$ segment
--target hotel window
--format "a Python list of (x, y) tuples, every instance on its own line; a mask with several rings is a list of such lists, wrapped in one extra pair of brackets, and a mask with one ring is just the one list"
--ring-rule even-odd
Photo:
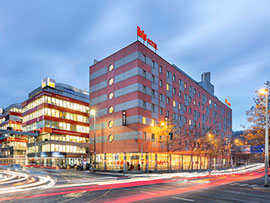
[(186, 125), (187, 121), (187, 118), (185, 116), (184, 118), (184, 122)]
[(173, 101), (173, 107), (177, 106), (176, 105), (176, 103), (174, 99)]
[(176, 113), (173, 113), (173, 120), (176, 120), (177, 116)]
[(182, 80), (180, 78), (179, 80), (179, 86), (183, 85), (182, 84)]
[(155, 63), (152, 59), (152, 66), (154, 70), (155, 67)]
[(187, 101), (187, 96), (188, 95), (184, 94), (184, 100)]
[(192, 110), (193, 109), (189, 108), (189, 114), (192, 114)]
[(179, 102), (178, 107), (180, 110), (181, 108), (181, 104)]
[(146, 101), (143, 101), (143, 108), (146, 109)]
[(163, 83), (161, 79), (159, 82), (159, 86), (162, 87), (163, 85)]
[(143, 139), (146, 140), (147, 136), (146, 132), (143, 132)]
[(175, 87), (174, 89), (173, 87), (173, 93), (175, 96), (176, 91)]
[(143, 70), (143, 77), (146, 78), (146, 72), (147, 71)]
[(152, 104), (152, 112), (155, 112), (155, 106), (156, 105)]
[(214, 104), (215, 110), (217, 108), (217, 104), (215, 102)]
[(198, 92), (198, 97), (200, 97), (200, 92)]
[(113, 84), (114, 80), (112, 77), (109, 81), (109, 86), (111, 86)]
[(142, 123), (145, 124), (146, 124), (146, 117), (142, 117)]
[(189, 87), (189, 91), (191, 94), (192, 90), (192, 87), (190, 85)]
[(213, 103), (212, 102), (210, 98), (209, 100), (209, 104)]
[(180, 90), (179, 92), (179, 98), (180, 96), (180, 99), (182, 94)]
[(185, 82), (184, 84), (184, 88), (186, 89), (187, 88), (187, 84)]
[(151, 137), (151, 138), (154, 143), (155, 139), (155, 134), (152, 134)]
[(204, 104), (202, 104), (202, 110), (204, 110)]
[(160, 115), (164, 114), (163, 113), (163, 109), (164, 108), (160, 107), (159, 110)]
[(196, 94), (196, 89), (193, 89), (193, 92), (195, 96)]
[(146, 63), (146, 57), (143, 53), (143, 62)]
[(187, 112), (187, 107), (188, 106), (184, 105), (184, 111)]
[(176, 79), (175, 75), (173, 75), (173, 76), (173, 80), (175, 83)]
[(169, 104), (169, 97), (167, 97), (166, 100), (167, 104)]
[(152, 75), (152, 83), (155, 83), (155, 77), (156, 76)]
[(155, 98), (155, 90), (152, 90), (152, 97)]
[(170, 74), (170, 73), (167, 69), (166, 76), (168, 79)]
[(200, 107), (200, 102), (198, 102), (198, 107)]
[(169, 84), (167, 82), (166, 86), (166, 90), (169, 91), (170, 87), (169, 89)]
[(109, 112), (110, 114), (113, 113), (114, 109), (113, 107), (109, 107)]
[(160, 101), (163, 101), (163, 95), (161, 93), (159, 96)]
[(111, 119), (108, 123), (108, 127), (111, 128), (113, 127), (113, 121)]
[(196, 104), (196, 100), (193, 101), (195, 107)]
[(111, 72), (114, 68), (113, 64), (110, 64), (109, 67), (109, 72)]
[(189, 97), (189, 103), (191, 103), (192, 99), (193, 98)]
[(143, 93), (146, 94), (146, 86), (143, 85)]
[(169, 117), (169, 110), (167, 110), (167, 115), (165, 116)]
[(151, 122), (151, 126), (153, 127), (155, 123), (154, 119), (152, 119)]
[(114, 95), (112, 92), (110, 93), (109, 94), (109, 99), (112, 99)]
[(161, 66), (159, 66), (159, 72), (162, 73), (162, 71), (163, 67)]

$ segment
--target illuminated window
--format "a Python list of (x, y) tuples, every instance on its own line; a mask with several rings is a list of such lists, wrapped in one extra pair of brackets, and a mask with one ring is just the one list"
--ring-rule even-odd
[(196, 104), (196, 100), (195, 99), (193, 103), (194, 103), (195, 106)]
[(151, 124), (152, 128), (154, 125), (154, 119), (152, 119)]
[(168, 92), (169, 90), (169, 84), (167, 82), (166, 89)]
[(189, 125), (193, 124), (192, 123), (192, 120), (190, 118), (189, 120)]
[(210, 98), (209, 100), (209, 104), (211, 104), (212, 103)]
[(109, 85), (111, 86), (113, 84), (114, 80), (112, 77), (109, 81)]
[(175, 100), (173, 100), (173, 101), (173, 105), (175, 108), (176, 104)]
[(111, 133), (108, 137), (108, 141), (111, 142), (114, 140), (114, 137)]
[(114, 109), (113, 107), (109, 107), (109, 112), (110, 114), (113, 113)]
[(184, 84), (184, 88), (187, 88), (187, 84), (185, 82)]
[(144, 117), (142, 117), (142, 123), (145, 124), (146, 124), (146, 118)]
[(109, 94), (109, 99), (112, 99), (114, 95), (112, 92), (110, 93)]
[(110, 64), (109, 67), (109, 72), (111, 72), (114, 68), (113, 64)]
[(108, 123), (108, 127), (111, 128), (113, 127), (113, 121), (111, 119)]

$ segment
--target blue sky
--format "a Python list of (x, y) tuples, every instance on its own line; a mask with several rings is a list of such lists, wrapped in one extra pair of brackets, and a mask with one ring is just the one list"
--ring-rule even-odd
[(245, 113), (253, 103), (253, 98), (256, 90), (260, 88), (266, 80), (270, 80), (270, 0), (264, 0), (223, 0), (214, 0), (198, 1), (186, 0), (164, 1), (124, 1), (88, 1), (76, 0), (64, 1), (19, 0), (15, 1), (0, 1), (0, 106), (5, 107), (12, 103), (22, 102), (27, 99), (27, 94), (41, 84), (41, 79), (47, 76), (59, 82), (66, 83), (82, 89), (88, 90), (88, 67), (92, 64), (94, 59), (101, 59), (128, 45), (136, 40), (136, 28), (138, 24), (158, 46), (158, 54), (171, 63), (175, 64), (199, 82), (202, 72), (211, 71), (212, 82), (215, 86), (215, 93), (222, 102), (226, 97), (231, 102), (233, 113), (233, 130), (241, 129), (240, 124), (248, 126)]

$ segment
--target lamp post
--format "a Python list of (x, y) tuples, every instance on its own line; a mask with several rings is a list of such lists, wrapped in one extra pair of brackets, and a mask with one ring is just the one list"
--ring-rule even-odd
[(94, 172), (96, 169), (96, 111), (95, 110), (91, 110), (90, 112), (90, 116), (91, 114), (94, 118), (94, 161), (93, 159), (94, 165)]
[(268, 175), (269, 167), (269, 151), (268, 134), (268, 104), (269, 106), (268, 101), (268, 90), (267, 88), (260, 91), (261, 94), (265, 94), (266, 96), (266, 105), (265, 118), (266, 116), (265, 123), (265, 174), (264, 185), (265, 187), (269, 187), (269, 179)]

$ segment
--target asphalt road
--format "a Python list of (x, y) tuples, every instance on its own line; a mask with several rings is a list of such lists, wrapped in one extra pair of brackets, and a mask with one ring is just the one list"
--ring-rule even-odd
[(35, 202), (112, 202), (120, 203), (122, 202), (270, 202), (270, 190), (263, 190), (253, 189), (263, 184), (263, 169), (258, 171), (239, 175), (224, 175), (199, 178), (181, 178), (159, 179), (121, 179), (113, 177), (94, 175), (83, 172), (68, 171), (56, 172), (51, 172), (51, 176), (58, 179), (57, 184), (45, 190), (40, 190), (30, 191), (12, 194), (1, 195), (0, 200), (4, 202), (26, 202), (28, 203)]

